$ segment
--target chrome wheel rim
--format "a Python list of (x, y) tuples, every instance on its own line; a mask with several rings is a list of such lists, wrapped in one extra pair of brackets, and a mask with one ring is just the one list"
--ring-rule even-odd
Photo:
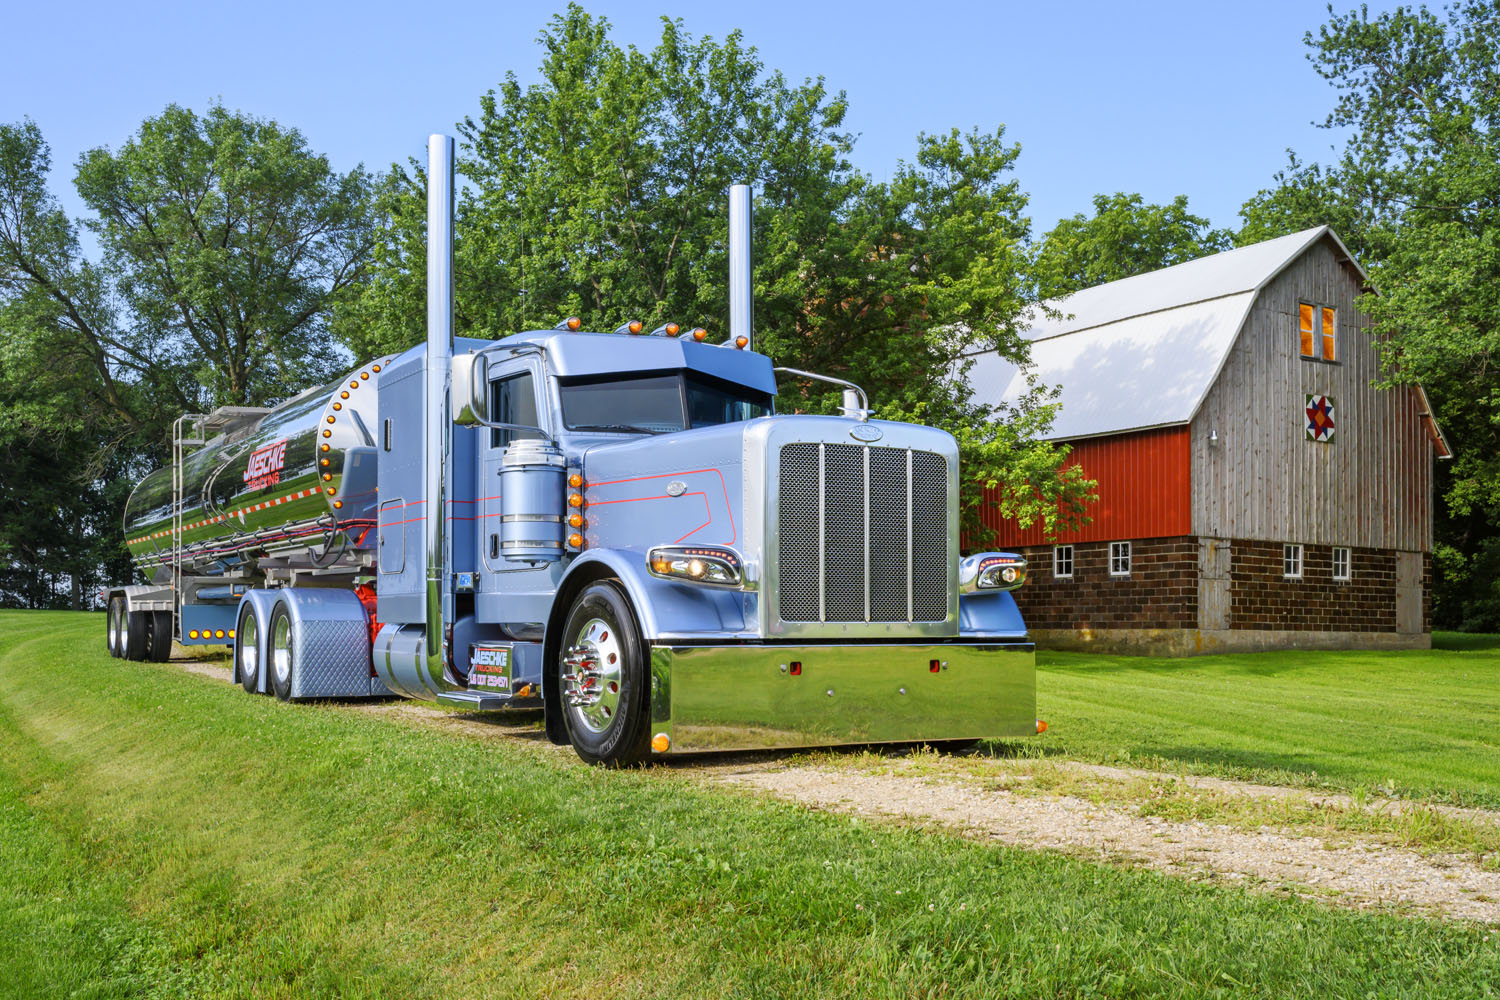
[(255, 615), (251, 613), (242, 620), (238, 636), (240, 646), (239, 653), (240, 674), (242, 679), (256, 678), (258, 671), (258, 632)]
[(276, 620), (273, 633), (271, 654), (273, 667), (278, 685), (284, 688), (289, 682), (291, 671), (291, 654), (290, 623), (288, 617), (282, 616)]
[(563, 656), (562, 695), (571, 715), (582, 727), (595, 734), (603, 733), (612, 725), (619, 710), (621, 687), (623, 651), (613, 625), (595, 617), (586, 622), (578, 631), (573, 642)]
[(122, 602), (116, 601), (113, 606), (111, 617), (111, 640), (114, 651), (120, 652), (124, 650), (126, 641), (125, 630), (125, 615)]

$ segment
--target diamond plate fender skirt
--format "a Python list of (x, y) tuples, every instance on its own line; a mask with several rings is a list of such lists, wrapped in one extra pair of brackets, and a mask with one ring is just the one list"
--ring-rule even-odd
[(334, 589), (289, 588), (280, 590), (275, 603), (287, 607), (291, 625), (295, 664), (292, 677), (291, 700), (383, 696), (390, 694), (378, 679), (371, 677), (371, 653), (368, 619), (364, 606), (352, 591)]
[[(251, 589), (242, 596), (235, 618), (236, 624), (240, 621), (246, 605), (250, 605), (256, 615), (258, 655), (257, 663), (264, 664), (269, 663), (269, 648), (266, 640), (267, 628), (272, 610), (282, 591), (276, 590), (257, 590)], [(267, 693), (267, 672), (261, 669), (257, 689), (261, 693)], [(231, 671), (230, 677), (231, 683), (239, 683), (236, 675), (237, 671)]]

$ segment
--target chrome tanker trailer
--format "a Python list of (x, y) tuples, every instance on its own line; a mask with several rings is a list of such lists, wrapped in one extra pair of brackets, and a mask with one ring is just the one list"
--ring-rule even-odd
[[(872, 419), (862, 390), (836, 379), (778, 368), (750, 347), (749, 188), (731, 189), (731, 337), (713, 345), (702, 330), (628, 322), (612, 333), (585, 333), (577, 320), (492, 341), (452, 337), (453, 140), (434, 135), (429, 144), (428, 342), (370, 363), (270, 409), (226, 408), (175, 422), (172, 465), (147, 475), (129, 499), (124, 523), (129, 552), (150, 583), (108, 589), (107, 645), (115, 657), (165, 660), (174, 642), (230, 647), (235, 683), (283, 699), (404, 695), (480, 711), (543, 709), (548, 735), (591, 761), (619, 762), (694, 750), (1019, 736), (1034, 733), (1034, 650), (1010, 592), (1025, 581), (1025, 561), (1009, 552), (959, 556), (957, 445), (946, 431)], [(775, 414), (778, 371), (844, 386), (842, 417)]]

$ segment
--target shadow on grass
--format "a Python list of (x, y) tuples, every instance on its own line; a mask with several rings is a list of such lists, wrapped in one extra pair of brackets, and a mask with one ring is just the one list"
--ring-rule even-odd
[(1500, 651), (1500, 634), (1447, 632), (1435, 632), (1433, 634), (1433, 649), (1452, 651)]

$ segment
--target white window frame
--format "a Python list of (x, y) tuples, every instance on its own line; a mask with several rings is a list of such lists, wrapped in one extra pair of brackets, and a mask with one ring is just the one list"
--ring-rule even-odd
[(1132, 557), (1132, 543), (1128, 541), (1109, 542), (1109, 576), (1118, 578), (1129, 577), (1131, 573)]
[[(1332, 551), (1332, 577), (1335, 581), (1346, 582), (1352, 580), (1352, 550), (1348, 547), (1334, 547)], [(1342, 574), (1340, 570), (1340, 562), (1342, 562)], [(1339, 558), (1342, 553), (1342, 560)]]
[(1303, 579), (1304, 559), (1304, 547), (1299, 543), (1286, 543), (1283, 547), (1283, 579), (1298, 580)]
[[(1060, 579), (1070, 579), (1074, 577), (1075, 555), (1074, 546), (1070, 544), (1062, 544), (1053, 546), (1053, 577)], [(1062, 570), (1065, 563), (1066, 571)]]

